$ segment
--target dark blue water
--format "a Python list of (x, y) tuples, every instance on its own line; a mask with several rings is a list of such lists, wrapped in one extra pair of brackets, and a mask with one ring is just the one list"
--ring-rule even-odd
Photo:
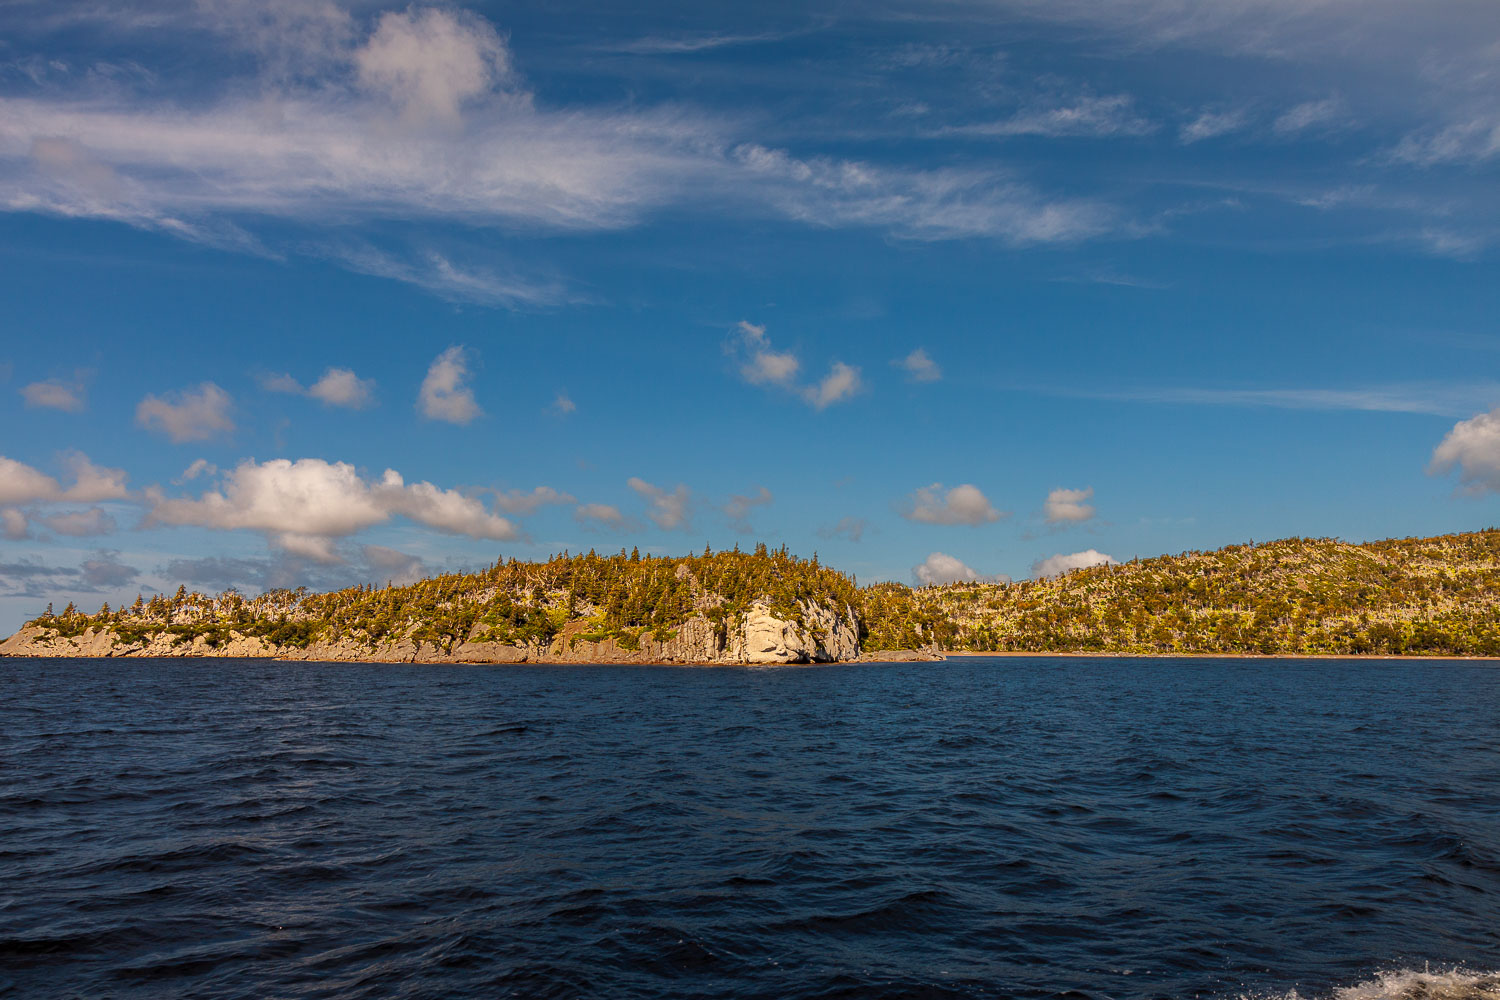
[(1500, 995), (1500, 984), (1481, 975), (1500, 966), (1500, 668), (1470, 662), (1004, 659), (808, 668), (419, 667), (230, 661), (0, 661), (0, 994), (30, 997), (640, 997), (828, 998), (1313, 996)]

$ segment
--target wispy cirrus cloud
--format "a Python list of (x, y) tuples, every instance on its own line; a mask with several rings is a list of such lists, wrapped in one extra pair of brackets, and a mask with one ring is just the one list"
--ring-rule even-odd
[(1135, 100), (1131, 95), (1117, 94), (1106, 96), (1082, 95), (1070, 101), (1027, 108), (1003, 119), (945, 127), (938, 134), (997, 138), (1023, 136), (1054, 138), (1099, 138), (1147, 135), (1157, 130), (1158, 125), (1135, 110)]
[(1466, 383), (1428, 382), (1345, 388), (1302, 387), (1276, 388), (1170, 387), (1115, 390), (1056, 390), (1045, 394), (1127, 402), (1219, 406), (1264, 407), (1303, 410), (1339, 410), (1461, 416), (1491, 405), (1500, 398), (1500, 381), (1479, 381)]
[[(396, 255), (359, 242), (293, 241), (283, 246), (256, 231), (264, 220), (291, 221), (305, 230), (393, 220), (460, 221), (466, 225), (558, 231), (598, 231), (633, 226), (656, 209), (685, 205), (739, 214), (748, 207), (820, 226), (873, 227), (920, 239), (987, 237), (1022, 244), (1083, 238), (1110, 229), (1107, 210), (1079, 199), (1049, 198), (1004, 172), (980, 169), (916, 169), (825, 157), (805, 158), (739, 136), (733, 120), (684, 105), (551, 107), (538, 100), (521, 77), (508, 42), (493, 23), (461, 9), (415, 6), (366, 21), (331, 3), (309, 5), (217, 3), (183, 10), (179, 26), (198, 20), (255, 57), (255, 73), (225, 79), (206, 97), (166, 98), (161, 88), (69, 81), (0, 97), (0, 210), (114, 220), (217, 246), (271, 256), (308, 253), (457, 300), (512, 307), (566, 301), (563, 283), (460, 260), (435, 249)], [(721, 35), (676, 42), (677, 49), (742, 44), (750, 38)], [(1103, 122), (1103, 113), (1084, 110), (1074, 117)], [(102, 25), (113, 16), (102, 7), (92, 9)]]

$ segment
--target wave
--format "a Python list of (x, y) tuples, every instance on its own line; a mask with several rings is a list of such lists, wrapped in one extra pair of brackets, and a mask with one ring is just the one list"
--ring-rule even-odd
[[(1449, 971), (1415, 970), (1403, 969), (1380, 974), (1375, 979), (1335, 989), (1329, 1000), (1500, 1000), (1500, 972), (1481, 973), (1455, 967)], [(1281, 1000), (1304, 1000), (1295, 990), (1281, 996)]]

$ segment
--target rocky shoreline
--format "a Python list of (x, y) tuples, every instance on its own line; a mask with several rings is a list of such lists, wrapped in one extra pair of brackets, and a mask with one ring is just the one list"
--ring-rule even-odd
[(227, 640), (212, 645), (202, 634), (189, 638), (164, 630), (134, 639), (108, 629), (88, 629), (76, 636), (63, 635), (58, 629), (30, 624), (0, 643), (0, 657), (144, 658), (153, 657), (266, 658), (328, 662), (376, 662), (438, 664), (620, 664), (756, 665), (944, 659), (941, 653), (924, 649), (864, 653), (860, 650), (858, 625), (851, 610), (837, 611), (811, 602), (801, 607), (801, 622), (776, 617), (765, 604), (754, 605), (735, 628), (725, 628), (704, 617), (694, 617), (658, 640), (653, 633), (643, 633), (629, 649), (616, 637), (591, 639), (581, 623), (572, 623), (548, 644), (512, 644), (483, 641), (477, 628), (468, 640), (448, 648), (407, 636), (373, 644), (353, 638), (314, 641), (304, 646), (278, 645), (261, 637), (230, 630)]

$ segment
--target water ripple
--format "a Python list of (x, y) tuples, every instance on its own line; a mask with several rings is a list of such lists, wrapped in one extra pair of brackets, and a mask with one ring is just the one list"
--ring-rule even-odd
[(1500, 1000), (1500, 908), (1500, 671), (1482, 663), (971, 659), (951, 663), (773, 669), (366, 666), (245, 661), (12, 661), (0, 663), (0, 996), (260, 998), (433, 997), (1038, 998), (1330, 998), (1334, 1000)]

